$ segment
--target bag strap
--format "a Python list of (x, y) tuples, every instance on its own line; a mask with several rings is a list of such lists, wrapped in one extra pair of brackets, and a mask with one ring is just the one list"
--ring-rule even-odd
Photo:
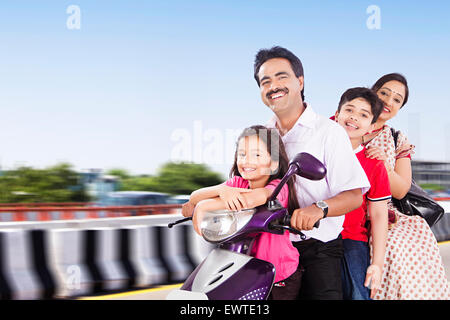
[(394, 145), (396, 149), (397, 147), (397, 143), (398, 139), (399, 131), (397, 131), (393, 128), (391, 127), (390, 129), (393, 137), (394, 139)]

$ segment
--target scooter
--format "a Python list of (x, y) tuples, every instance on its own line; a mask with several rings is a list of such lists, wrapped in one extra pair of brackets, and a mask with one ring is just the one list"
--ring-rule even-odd
[[(282, 206), (276, 198), (282, 188), (292, 176), (296, 174), (309, 180), (321, 180), (326, 174), (326, 169), (320, 161), (308, 153), (298, 153), (289, 164), (288, 171), (274, 190), (265, 205), (254, 208), (237, 211), (219, 210), (221, 211), (206, 212), (200, 226), (203, 237), (206, 241), (218, 245), (189, 276), (180, 289), (172, 290), (165, 299), (170, 300), (266, 300), (271, 292), (276, 272), (275, 267), (269, 262), (255, 258), (249, 255), (255, 240), (259, 233), (266, 232), (282, 235), (286, 230), (299, 235), (305, 240), (305, 235), (300, 231), (290, 227), (290, 216), (287, 209)], [(168, 225), (168, 227), (190, 220), (192, 218), (186, 218)], [(319, 228), (319, 220), (314, 226)]]

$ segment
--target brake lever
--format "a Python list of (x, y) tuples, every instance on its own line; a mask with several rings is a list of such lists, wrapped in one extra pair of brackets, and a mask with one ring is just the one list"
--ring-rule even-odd
[(307, 236), (300, 231), (291, 227), (284, 225), (279, 225), (273, 224), (275, 225), (270, 224), (269, 227), (269, 229), (282, 229), (287, 230), (292, 233), (300, 235), (300, 238), (305, 241), (306, 237)]
[[(282, 223), (284, 224), (282, 225), (273, 225), (273, 227), (276, 227), (284, 229), (289, 231), (295, 234), (299, 234), (302, 240), (306, 240), (306, 236), (300, 231), (291, 227), (290, 226), (290, 222), (292, 215), (289, 215), (289, 214), (284, 217)], [(319, 229), (320, 224), (320, 220), (319, 220), (312, 226)]]

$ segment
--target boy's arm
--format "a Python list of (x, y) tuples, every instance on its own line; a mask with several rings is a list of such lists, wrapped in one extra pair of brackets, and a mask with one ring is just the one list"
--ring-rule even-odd
[(384, 260), (387, 237), (388, 227), (388, 211), (387, 204), (388, 200), (384, 200), (382, 201), (368, 201), (368, 209), (370, 217), (371, 223), (371, 228), (373, 251), (373, 255), (372, 264), (375, 264), (379, 266), (382, 271)]
[(364, 284), (366, 287), (370, 287), (371, 291), (370, 298), (373, 299), (381, 286), (382, 275), (387, 237), (388, 223), (388, 213), (387, 204), (388, 200), (383, 200), (381, 201), (368, 201), (368, 208), (371, 221), (371, 228), (373, 252), (372, 262), (367, 270)]

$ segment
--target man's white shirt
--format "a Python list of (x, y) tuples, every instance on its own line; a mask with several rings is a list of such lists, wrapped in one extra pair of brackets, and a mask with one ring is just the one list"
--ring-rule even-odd
[[(306, 108), (295, 124), (282, 138), (288, 156), (290, 160), (297, 154), (301, 152), (306, 152), (314, 156), (324, 164), (327, 170), (326, 178), (318, 181), (313, 181), (297, 176), (295, 185), (299, 204), (301, 208), (309, 206), (318, 201), (331, 198), (344, 191), (361, 188), (363, 194), (370, 188), (370, 184), (365, 173), (353, 151), (349, 138), (344, 128), (335, 122), (315, 113), (311, 106), (305, 104)], [(336, 217), (328, 217), (320, 221), (320, 227), (309, 231), (301, 231), (309, 238), (314, 238), (321, 241), (326, 242), (336, 239), (343, 229), (344, 215)], [(276, 115), (265, 125), (270, 128), (276, 128), (277, 119)], [(300, 241), (300, 236), (290, 233), (291, 241)]]

